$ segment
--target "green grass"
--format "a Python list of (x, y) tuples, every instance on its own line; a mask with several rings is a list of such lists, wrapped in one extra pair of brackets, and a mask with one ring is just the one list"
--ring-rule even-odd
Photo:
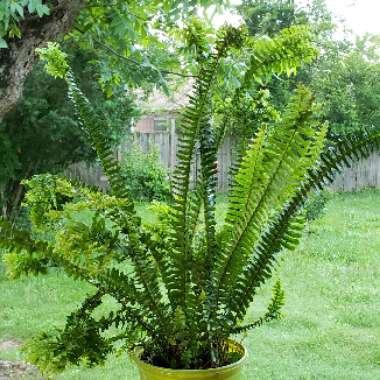
[[(243, 341), (249, 352), (248, 362), (244, 370), (243, 380), (258, 379), (290, 379), (372, 380), (380, 377), (380, 192), (369, 190), (360, 193), (337, 195), (328, 203), (326, 215), (311, 226), (311, 233), (305, 235), (299, 248), (294, 252), (285, 252), (276, 273), (281, 279), (287, 295), (284, 319), (270, 323), (248, 334)], [(8, 281), (0, 272), (0, 340), (12, 338), (23, 340), (44, 329), (63, 324), (66, 316), (80, 301), (89, 288), (86, 284), (75, 282), (59, 272), (52, 272), (45, 276)], [(55, 379), (98, 380), (138, 379), (137, 373), (125, 354), (119, 357), (110, 357), (105, 367), (90, 369), (78, 368), (67, 370)], [(270, 297), (270, 283), (257, 298), (247, 319), (252, 319), (263, 311), (266, 303)], [(0, 352), (0, 358), (13, 360), (21, 357), (17, 350)], [(144, 206), (138, 206), (144, 218), (151, 217)], [(224, 214), (222, 205), (218, 215)]]

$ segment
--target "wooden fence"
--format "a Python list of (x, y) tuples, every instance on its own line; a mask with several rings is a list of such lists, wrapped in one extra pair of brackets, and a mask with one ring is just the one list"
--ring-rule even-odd
[[(178, 142), (178, 136), (174, 133), (136, 133), (134, 137), (134, 142), (140, 146), (144, 152), (148, 152), (156, 147), (158, 150), (161, 164), (168, 170), (169, 175), (173, 173), (176, 163), (176, 149)], [(222, 191), (227, 189), (230, 182), (229, 170), (234, 156), (234, 137), (228, 135), (218, 153), (218, 190)], [(196, 153), (192, 169), (192, 183), (200, 168), (200, 158), (199, 153)], [(122, 146), (122, 151), (128, 149), (128, 146)]]
[(343, 172), (337, 175), (332, 185), (330, 186), (332, 190), (337, 191), (346, 192), (357, 191), (369, 187), (380, 188), (380, 152), (371, 155), (368, 159), (355, 162), (353, 162), (351, 167), (343, 170)]
[[(336, 179), (330, 187), (333, 191), (355, 191), (369, 187), (380, 187), (380, 153), (375, 153), (368, 159), (353, 163), (351, 168), (345, 169)], [(169, 175), (173, 172), (176, 162), (176, 151), (178, 142), (178, 138), (173, 127), (169, 132), (149, 133), (136, 133), (134, 136), (134, 143), (138, 144), (144, 152), (148, 152), (153, 149), (157, 149), (161, 163), (168, 171)], [(228, 136), (218, 153), (218, 191), (225, 191), (228, 187), (230, 183), (229, 169), (234, 159), (234, 152), (235, 138), (232, 136)], [(70, 178), (78, 178), (89, 184), (98, 186), (104, 190), (107, 186), (107, 181), (99, 165), (86, 166), (88, 165), (82, 163), (74, 165), (65, 172)], [(194, 161), (192, 171), (192, 179), (194, 179), (199, 169), (200, 163), (199, 154), (197, 154)], [(116, 153), (120, 160), (131, 142), (125, 141), (118, 149)]]

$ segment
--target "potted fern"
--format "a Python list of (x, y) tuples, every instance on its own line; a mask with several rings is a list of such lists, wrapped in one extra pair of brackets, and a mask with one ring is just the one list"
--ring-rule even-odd
[[(64, 54), (54, 43), (39, 51), (49, 73), (66, 81), (71, 99), (109, 179), (112, 195), (98, 194), (64, 185), (65, 198), (79, 202), (56, 208), (57, 202), (41, 202), (30, 192), (26, 200), (33, 214), (35, 225), (53, 226), (45, 248), (58, 264), (70, 275), (89, 282), (95, 290), (68, 319), (65, 328), (52, 334), (42, 333), (24, 348), (30, 360), (46, 371), (62, 370), (67, 364), (83, 362), (92, 365), (104, 361), (108, 353), (118, 349), (128, 349), (137, 364), (142, 380), (177, 379), (240, 379), (240, 370), (246, 356), (245, 348), (231, 338), (279, 315), (283, 300), (282, 288), (277, 282), (267, 312), (255, 322), (244, 325), (244, 318), (258, 289), (270, 277), (278, 255), (284, 249), (293, 249), (297, 244), (303, 230), (303, 217), (299, 212), (310, 190), (332, 180), (334, 172), (356, 157), (365, 157), (379, 147), (380, 137), (378, 131), (362, 131), (337, 142), (334, 146), (324, 147), (327, 126), (318, 121), (316, 105), (307, 89), (299, 88), (279, 121), (272, 127), (264, 125), (252, 128), (253, 120), (242, 115), (255, 83), (261, 83), (274, 73), (289, 72), (315, 56), (305, 28), (296, 27), (285, 30), (273, 39), (248, 40), (241, 31), (228, 26), (220, 32), (212, 50), (208, 52), (201, 35), (196, 41), (198, 68), (194, 90), (183, 116), (178, 151), (178, 161), (173, 180), (173, 206), (161, 206), (159, 222), (149, 226), (143, 225), (136, 212), (113, 152), (103, 133), (106, 124), (93, 110), (78, 86)], [(223, 225), (217, 225), (215, 215), (217, 174), (216, 155), (229, 123), (240, 123), (253, 134), (241, 144), (229, 196), (228, 210)], [(248, 56), (246, 69), (237, 88), (216, 118), (213, 112), (213, 94), (218, 73), (232, 50), (243, 50)], [(191, 165), (197, 146), (200, 152), (201, 169), (195, 183), (191, 184)], [(96, 314), (106, 295), (111, 296), (118, 306), (100, 317)], [(86, 223), (69, 216), (74, 209), (90, 212), (90, 222)]]

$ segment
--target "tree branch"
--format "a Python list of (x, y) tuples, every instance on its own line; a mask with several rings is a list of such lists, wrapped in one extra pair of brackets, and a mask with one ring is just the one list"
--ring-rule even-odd
[(78, 14), (85, 5), (84, 0), (63, 0), (59, 1), (54, 1), (50, 8), (50, 15), (38, 18), (32, 15), (25, 18), (19, 25), (22, 35), (21, 39), (13, 38), (7, 41), (9, 48), (5, 49), (0, 49), (0, 120), (15, 106), (22, 94), (23, 84), (27, 76), (31, 71), (36, 60), (35, 49), (41, 46), (48, 41), (56, 40), (59, 35), (67, 33), (72, 27)]
[[(104, 49), (121, 59), (130, 63), (137, 66), (141, 66), (141, 63), (134, 59), (129, 57), (127, 57), (119, 53), (109, 46), (97, 39), (94, 39), (95, 42)], [(157, 72), (158, 71), (163, 74), (173, 75), (182, 77), (187, 78), (195, 78), (195, 76), (190, 74), (186, 74), (178, 72), (168, 70), (160, 69), (162, 68), (157, 68)]]

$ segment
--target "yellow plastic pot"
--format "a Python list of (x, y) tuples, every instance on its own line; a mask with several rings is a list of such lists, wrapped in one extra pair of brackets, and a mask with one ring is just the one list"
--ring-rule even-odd
[(132, 356), (138, 368), (140, 375), (140, 380), (241, 380), (241, 369), (245, 361), (247, 356), (245, 348), (241, 345), (233, 341), (229, 341), (229, 350), (232, 352), (237, 352), (241, 354), (241, 359), (233, 364), (227, 366), (216, 368), (200, 370), (177, 370), (159, 367), (154, 366), (141, 361), (137, 355)]

